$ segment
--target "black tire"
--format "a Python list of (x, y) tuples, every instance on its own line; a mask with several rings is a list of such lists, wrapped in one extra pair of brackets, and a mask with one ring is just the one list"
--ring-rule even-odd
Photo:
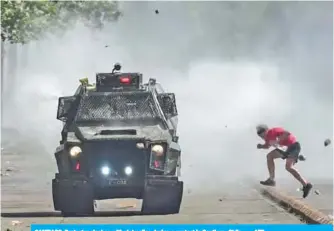
[(181, 181), (171, 184), (147, 185), (146, 184), (144, 193), (141, 213), (144, 215), (158, 215), (175, 214), (179, 213), (181, 205), (183, 193), (183, 182), (179, 182)]
[(75, 181), (67, 179), (53, 179), (52, 183), (52, 187), (54, 206), (55, 210), (61, 211), (63, 216), (92, 216), (94, 213), (94, 197), (93, 188), (89, 182), (80, 180), (81, 181)]

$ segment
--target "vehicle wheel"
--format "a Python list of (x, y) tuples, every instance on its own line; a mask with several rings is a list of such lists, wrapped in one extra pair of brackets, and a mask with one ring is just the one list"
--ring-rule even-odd
[(158, 184), (146, 184), (143, 198), (142, 209), (141, 211), (143, 215), (155, 215), (174, 214), (179, 213), (182, 200), (183, 192), (183, 182), (179, 181), (175, 182), (170, 182), (166, 181), (162, 185), (160, 181)]
[(54, 206), (55, 210), (61, 211), (63, 216), (90, 216), (94, 214), (94, 199), (93, 188), (88, 181), (79, 180), (81, 181), (76, 180), (62, 179), (53, 179), (52, 186)]

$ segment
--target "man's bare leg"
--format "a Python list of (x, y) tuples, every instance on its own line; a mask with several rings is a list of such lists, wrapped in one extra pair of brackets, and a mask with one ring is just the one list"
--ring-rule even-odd
[(293, 158), (288, 158), (286, 159), (286, 163), (285, 167), (287, 171), (295, 177), (295, 179), (296, 179), (303, 185), (301, 186), (305, 186), (307, 185), (307, 181), (303, 178), (299, 172), (294, 166), (296, 162), (297, 161)]
[(265, 181), (260, 181), (261, 184), (269, 186), (275, 186), (275, 166), (274, 159), (281, 158), (284, 156), (279, 152), (280, 151), (274, 150), (267, 154), (267, 166), (269, 174), (269, 178)]
[(274, 159), (281, 158), (284, 156), (279, 152), (276, 150), (275, 150), (271, 151), (271, 152), (267, 154), (267, 164), (269, 175), (269, 179), (274, 180), (275, 180), (275, 166)]
[(287, 158), (286, 161), (286, 167), (285, 165), (286, 170), (294, 176), (303, 186), (303, 198), (306, 198), (308, 195), (313, 186), (312, 185), (312, 184), (307, 182), (301, 175), (296, 168), (294, 168), (296, 161), (294, 158)]

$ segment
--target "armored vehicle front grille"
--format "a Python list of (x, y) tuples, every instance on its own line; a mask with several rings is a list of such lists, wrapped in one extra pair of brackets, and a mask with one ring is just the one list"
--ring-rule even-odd
[(77, 111), (76, 119), (75, 119), (77, 123), (92, 122), (104, 121), (108, 121), (137, 120), (153, 120), (160, 116), (159, 114), (151, 94), (146, 92), (138, 92), (116, 93), (98, 93), (94, 92), (83, 96)]
[(107, 177), (115, 179), (128, 179), (131, 181), (143, 181), (145, 176), (147, 167), (148, 155), (145, 151), (136, 147), (138, 141), (130, 140), (107, 140), (103, 141), (94, 141), (86, 142), (83, 146), (83, 153), (85, 168), (90, 177), (91, 177), (96, 181), (102, 180)]

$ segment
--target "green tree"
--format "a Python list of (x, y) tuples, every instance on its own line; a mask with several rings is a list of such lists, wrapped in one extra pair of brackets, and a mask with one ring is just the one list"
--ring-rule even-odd
[(31, 41), (40, 39), (51, 33), (59, 33), (67, 31), (70, 27), (75, 25), (78, 21), (82, 22), (87, 26), (96, 29), (102, 29), (106, 22), (116, 21), (121, 15), (118, 7), (118, 3), (114, 1), (51, 1), (47, 0), (31, 1), (26, 1), (18, 0), (14, 1), (2, 0), (1, 3), (1, 64), (1, 96), (2, 106), (5, 93), (4, 84), (4, 60), (6, 55), (4, 43), (9, 43), (14, 44), (14, 59), (9, 69), (13, 70), (10, 74), (9, 83), (15, 82), (16, 76), (15, 72), (16, 66), (16, 44), (25, 44)]
[(82, 21), (87, 26), (100, 29), (104, 27), (105, 22), (116, 21), (121, 14), (118, 8), (117, 2), (113, 1), (45, 1), (1, 1), (1, 37), (2, 41), (6, 41), (12, 43), (24, 43), (41, 38), (51, 32), (61, 31), (65, 31), (75, 24), (78, 21)]

